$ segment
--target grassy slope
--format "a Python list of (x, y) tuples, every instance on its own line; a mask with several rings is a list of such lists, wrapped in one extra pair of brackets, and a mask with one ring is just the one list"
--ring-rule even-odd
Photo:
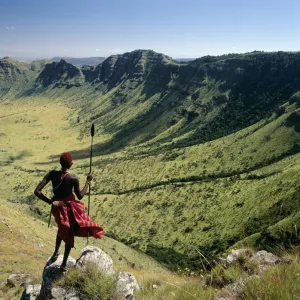
[[(95, 188), (97, 196), (95, 198), (94, 213), (101, 217), (111, 233), (118, 238), (167, 262), (178, 262), (181, 257), (184, 263), (187, 254), (197, 253), (197, 248), (209, 251), (222, 251), (234, 243), (252, 234), (270, 229), (278, 239), (287, 243), (294, 240), (299, 222), (299, 208), (297, 178), (299, 167), (298, 160), (299, 154), (290, 155), (295, 145), (299, 145), (299, 135), (293, 126), (286, 126), (286, 119), (296, 106), (289, 106), (286, 113), (277, 119), (274, 115), (267, 123), (262, 122), (230, 136), (208, 143), (162, 154), (156, 156), (136, 157), (129, 151), (122, 157), (115, 156), (115, 160), (101, 158), (94, 164), (100, 166), (95, 172), (97, 180)], [(269, 227), (285, 219), (285, 233), (279, 234), (281, 226)], [(117, 224), (124, 224), (129, 237), (124, 237), (124, 227), (120, 228)]]
[[(223, 138), (203, 144), (164, 152), (158, 151), (156, 144), (146, 143), (140, 146), (127, 147), (124, 151), (103, 155), (95, 149), (94, 169), (95, 173), (92, 200), (92, 214), (99, 223), (103, 225), (108, 233), (127, 244), (144, 251), (170, 266), (178, 264), (184, 266), (192, 260), (194, 266), (199, 266), (199, 257), (198, 250), (209, 254), (222, 251), (234, 243), (257, 246), (282, 242), (286, 244), (297, 242), (297, 232), (300, 224), (298, 191), (299, 155), (294, 145), (299, 145), (298, 122), (287, 122), (291, 112), (298, 110), (296, 105), (286, 104), (286, 113), (278, 118), (274, 115), (250, 127)], [(57, 166), (57, 155), (66, 150), (72, 150), (75, 155), (74, 171), (83, 183), (88, 166), (89, 125), (85, 120), (89, 120), (89, 113), (77, 125), (78, 107), (90, 91), (88, 86), (66, 90), (62, 94), (60, 90), (48, 90), (44, 98), (34, 97), (15, 100), (13, 94), (19, 91), (17, 87), (1, 101), (0, 136), (1, 145), (0, 162), (4, 177), (0, 184), (0, 198), (29, 203), (39, 206), (46, 218), (49, 207), (35, 201), (32, 192), (36, 184), (47, 171)], [(154, 263), (114, 241), (100, 245), (117, 259), (143, 267), (151, 267)], [(30, 260), (27, 255), (14, 264), (15, 269), (6, 269), (8, 264), (3, 268), (6, 277), (8, 272), (22, 270)], [(45, 242), (39, 257), (40, 262), (37, 266), (39, 271), (52, 246)], [(111, 137), (110, 133), (103, 130), (100, 136), (95, 137), (95, 143), (103, 142)], [(15, 257), (7, 255), (9, 249), (5, 246), (3, 251), (5, 259), (14, 261)], [(31, 242), (24, 246), (24, 253), (31, 254)], [(9, 235), (8, 226), (1, 227), (1, 234)], [(125, 115), (118, 125), (125, 124), (131, 117)], [(106, 99), (99, 96), (99, 104), (103, 108), (102, 102)], [(122, 117), (122, 107), (115, 111)], [(3, 213), (4, 217), (10, 213), (7, 208)], [(20, 224), (28, 223), (27, 216)], [(134, 101), (127, 107), (134, 107)], [(43, 236), (36, 240), (43, 242)], [(119, 250), (115, 254), (116, 243)], [(19, 241), (13, 244), (18, 248)], [(142, 186), (147, 188), (138, 191)]]
[[(52, 160), (50, 157), (50, 166), (42, 164), (54, 153), (50, 149), (56, 149), (57, 153), (67, 150), (66, 143), (71, 143), (80, 147), (80, 141), (74, 139), (75, 131), (71, 129), (67, 129), (67, 121), (63, 122), (60, 120), (65, 117), (67, 109), (56, 104), (43, 102), (43, 99), (39, 99), (38, 103), (31, 101), (20, 108), (19, 103), (15, 101), (13, 104), (1, 106), (1, 112), (5, 112), (0, 119), (2, 131), (1, 138), (1, 142), (4, 146), (1, 152), (1, 168), (4, 174), (0, 189), (2, 199), (9, 199), (15, 202), (30, 203), (34, 203), (36, 199), (32, 194), (36, 185), (43, 177), (51, 167), (57, 167), (57, 162), (51, 164)], [(45, 212), (44, 217), (48, 215), (49, 206), (42, 203), (38, 203)], [(62, 145), (57, 137), (62, 135), (66, 135), (64, 139), (67, 142)], [(79, 170), (79, 178), (83, 181), (85, 176)], [(136, 265), (143, 264), (143, 259), (137, 259)], [(130, 262), (134, 264), (135, 260), (130, 258)], [(47, 193), (51, 192), (50, 185), (49, 187)], [(157, 266), (154, 261), (150, 264)], [(125, 253), (125, 261), (128, 259)], [(5, 114), (10, 116), (3, 117)], [(56, 125), (59, 120), (59, 126)], [(85, 159), (83, 162), (88, 163)]]
[[(170, 265), (177, 264), (186, 265), (188, 260), (194, 257), (197, 266), (197, 250), (215, 252), (223, 251), (233, 244), (257, 232), (265, 231), (270, 227), (276, 236), (281, 227), (279, 221), (285, 220), (285, 232), (292, 238), (300, 217), (293, 215), (299, 212), (298, 201), (297, 175), (300, 166), (297, 162), (298, 154), (290, 155), (289, 151), (299, 142), (299, 135), (293, 126), (286, 126), (290, 113), (298, 109), (295, 105), (287, 105), (286, 113), (279, 117), (274, 116), (239, 132), (212, 142), (153, 155), (145, 155), (140, 153), (153, 152), (153, 148), (141, 147), (133, 147), (121, 152), (101, 156), (95, 152), (94, 163), (95, 180), (93, 185), (92, 214), (99, 223), (103, 224), (108, 234), (123, 242), (141, 250)], [(72, 111), (57, 100), (50, 102), (46, 99), (33, 98), (19, 101), (1, 103), (2, 113), (9, 116), (0, 119), (0, 125), (2, 129), (1, 142), (5, 145), (1, 153), (1, 164), (5, 175), (0, 188), (2, 197), (38, 205), (46, 217), (49, 207), (35, 200), (32, 194), (34, 187), (49, 169), (58, 167), (56, 155), (71, 149), (75, 155), (74, 173), (78, 174), (80, 181), (83, 182), (88, 168), (88, 157), (76, 160), (76, 153), (90, 143), (88, 136), (77, 140), (79, 126), (69, 127), (67, 117)], [(76, 119), (76, 112), (71, 118)], [(59, 142), (63, 137), (64, 143)]]
[[(29, 211), (27, 206), (11, 203), (3, 200), (0, 209), (1, 216), (0, 223), (0, 236), (1, 240), (0, 251), (0, 282), (5, 279), (12, 273), (26, 272), (32, 278), (34, 283), (40, 283), (42, 269), (53, 248), (56, 229), (52, 227), (48, 229), (46, 223), (36, 218)], [(151, 300), (163, 298), (180, 300), (197, 299), (213, 299), (215, 294), (222, 286), (207, 288), (203, 286), (205, 278), (203, 276), (191, 277), (179, 276), (174, 273), (168, 272), (157, 266), (154, 261), (139, 253), (113, 240), (107, 238), (98, 242), (90, 240), (92, 244), (102, 248), (113, 257), (116, 269), (130, 271), (135, 275), (143, 289), (137, 294), (138, 299)], [(263, 299), (284, 299), (296, 297), (299, 291), (299, 266), (298, 255), (295, 248), (294, 254), (289, 257), (293, 259), (292, 265), (276, 267), (265, 274), (262, 281), (249, 282), (244, 291), (245, 299), (251, 299), (258, 295)], [(17, 289), (5, 289), (0, 292), (1, 299), (19, 299), (23, 288)], [(77, 238), (76, 249), (72, 249), (72, 256), (76, 258), (81, 248), (85, 246), (85, 240)], [(225, 272), (236, 278), (246, 275), (239, 268), (232, 272), (232, 268)], [(129, 266), (132, 261), (143, 263), (133, 269)], [(97, 281), (89, 283), (89, 287), (97, 286)], [(119, 259), (124, 253), (129, 261)], [(183, 274), (190, 274), (190, 270), (184, 270)], [(156, 290), (152, 288), (153, 284), (159, 286)]]
[[(27, 273), (34, 283), (40, 283), (41, 279), (42, 271), (46, 261), (52, 252), (55, 241), (56, 228), (52, 227), (48, 228), (46, 222), (42, 221), (29, 211), (28, 206), (12, 203), (2, 199), (0, 210), (0, 237), (1, 241), (0, 250), (0, 283), (13, 273)], [(179, 276), (164, 269), (155, 261), (144, 254), (134, 250), (116, 241), (107, 237), (102, 240), (98, 241), (90, 239), (89, 244), (94, 245), (101, 248), (113, 258), (115, 270), (122, 271), (130, 271), (135, 275), (140, 285), (145, 288), (138, 295), (139, 299), (143, 299), (147, 300), (170, 296), (174, 299), (188, 299), (199, 298), (212, 299), (216, 291), (212, 289), (202, 287), (203, 281), (201, 277), (193, 278), (187, 278)], [(8, 289), (0, 290), (0, 295), (1, 299), (20, 299), (23, 288)], [(79, 256), (80, 251), (86, 244), (86, 239), (76, 239), (76, 249), (72, 250), (71, 255), (75, 258)], [(159, 290), (155, 291), (152, 287), (153, 283), (159, 285)], [(96, 284), (94, 281), (91, 285)]]

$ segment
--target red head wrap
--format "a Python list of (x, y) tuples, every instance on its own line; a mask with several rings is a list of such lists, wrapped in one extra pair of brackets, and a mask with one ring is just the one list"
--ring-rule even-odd
[(60, 157), (60, 164), (65, 167), (70, 167), (72, 163), (72, 157), (70, 153), (66, 152), (64, 152)]

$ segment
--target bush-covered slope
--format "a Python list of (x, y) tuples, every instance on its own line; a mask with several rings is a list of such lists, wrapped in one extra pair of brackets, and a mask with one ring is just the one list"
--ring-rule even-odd
[(283, 52), (271, 53), (256, 52), (245, 54), (214, 57), (204, 57), (189, 63), (181, 64), (164, 55), (148, 50), (137, 50), (132, 52), (110, 57), (97, 66), (76, 67), (63, 60), (47, 64), (40, 70), (33, 64), (23, 64), (6, 59), (1, 60), (0, 79), (2, 90), (14, 89), (13, 84), (25, 82), (24, 87), (16, 96), (40, 95), (68, 99), (71, 105), (79, 109), (79, 117), (76, 121), (83, 125), (91, 121), (95, 122), (100, 129), (100, 133), (113, 135), (111, 140), (102, 146), (102, 150), (115, 151), (125, 146), (145, 142), (169, 148), (180, 147), (200, 143), (221, 137), (251, 125), (268, 116), (300, 90), (300, 54)]
[(239, 132), (213, 142), (182, 149), (175, 149), (162, 154), (143, 157), (129, 151), (123, 157), (117, 156), (113, 159), (103, 158), (96, 161), (97, 169), (95, 173), (97, 180), (94, 186), (95, 194), (93, 208), (94, 214), (102, 218), (113, 236), (156, 257), (172, 265), (181, 262), (183, 266), (190, 259), (200, 262), (198, 250), (211, 254), (221, 252), (235, 243), (255, 234), (251, 239), (246, 240), (243, 244), (260, 247), (296, 244), (298, 240), (297, 229), (300, 224), (299, 213), (298, 184), (300, 137), (294, 117), (299, 112), (293, 104), (286, 108), (288, 112), (279, 117), (274, 116), (267, 122), (262, 122)]
[[(26, 185), (20, 182), (14, 183), (9, 192), (28, 200), (33, 189), (28, 180), (35, 180), (55, 165), (61, 151), (70, 150), (75, 158), (74, 172), (83, 178), (88, 168), (90, 123), (94, 122), (96, 127), (94, 154), (93, 216), (103, 224), (110, 235), (169, 264), (199, 263), (199, 250), (217, 254), (235, 243), (249, 243), (254, 246), (297, 243), (299, 222), (298, 175), (300, 166), (298, 162), (300, 147), (299, 125), (300, 53), (255, 53), (202, 58), (187, 64), (179, 64), (168, 57), (151, 51), (138, 50), (133, 52), (111, 57), (98, 66), (78, 68), (63, 61), (45, 65), (41, 72), (33, 71), (24, 65), (24, 74), (30, 74), (27, 84), (20, 90), (23, 81), (15, 80), (19, 85), (17, 90), (13, 82), (2, 99), (6, 100), (7, 114), (15, 112), (14, 101), (20, 105), (33, 103), (38, 107), (50, 101), (57, 109), (46, 106), (34, 113), (30, 108), (20, 123), (15, 117), (0, 120), (4, 132), (0, 136), (7, 146), (1, 154), (1, 163), (9, 174), (18, 174), (19, 179), (26, 177)], [(21, 126), (25, 134), (17, 140), (16, 135)], [(10, 178), (6, 177), (1, 185), (9, 184)], [(45, 207), (38, 204), (45, 215)]]

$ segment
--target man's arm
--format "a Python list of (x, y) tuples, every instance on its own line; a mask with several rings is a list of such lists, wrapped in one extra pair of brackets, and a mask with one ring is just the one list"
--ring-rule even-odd
[(74, 178), (74, 191), (78, 199), (81, 200), (83, 198), (87, 191), (90, 183), (92, 179), (92, 175), (90, 173), (87, 177), (86, 183), (85, 184), (82, 190), (80, 190), (79, 181), (77, 177)]
[(37, 186), (35, 190), (34, 189), (34, 194), (40, 199), (49, 204), (52, 204), (52, 201), (48, 198), (42, 193), (42, 189), (47, 185), (50, 180), (49, 177), (49, 172)]

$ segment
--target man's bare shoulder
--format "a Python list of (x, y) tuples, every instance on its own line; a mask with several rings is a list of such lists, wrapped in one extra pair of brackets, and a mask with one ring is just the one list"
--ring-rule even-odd
[(78, 182), (79, 180), (77, 176), (69, 173), (68, 176), (69, 180), (71, 180), (75, 182)]

